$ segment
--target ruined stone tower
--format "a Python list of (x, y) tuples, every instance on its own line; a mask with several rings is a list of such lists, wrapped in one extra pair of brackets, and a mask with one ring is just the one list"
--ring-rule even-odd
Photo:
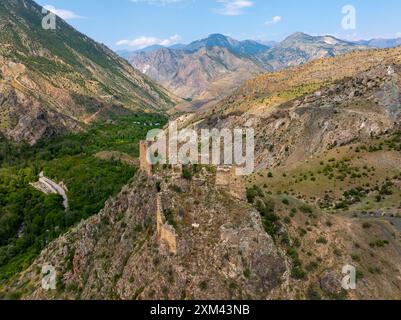
[(245, 199), (245, 183), (243, 177), (236, 175), (236, 166), (218, 166), (216, 172), (216, 178), (215, 183), (216, 187), (222, 189), (239, 199)]
[(149, 150), (148, 149), (150, 145), (150, 142), (148, 141), (140, 141), (139, 150), (140, 154), (139, 157), (140, 165), (140, 169), (150, 175), (152, 174), (152, 166), (149, 162), (148, 160), (148, 156)]

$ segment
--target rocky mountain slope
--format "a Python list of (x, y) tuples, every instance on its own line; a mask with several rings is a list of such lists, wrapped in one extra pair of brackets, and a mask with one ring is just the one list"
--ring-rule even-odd
[(185, 103), (179, 106), (179, 110), (192, 110), (201, 107), (209, 106), (229, 94), (242, 83), (258, 74), (268, 71), (273, 71), (302, 64), (315, 59), (334, 56), (355, 50), (367, 49), (366, 47), (340, 40), (330, 36), (322, 37), (315, 37), (300, 33), (296, 33), (271, 48), (267, 46), (254, 41), (239, 41), (219, 34), (211, 35), (207, 38), (192, 43), (178, 50), (163, 48), (156, 50), (133, 52), (128, 58), (132, 65), (179, 96), (193, 100), (189, 103)]
[[(273, 210), (276, 215), (272, 233), (279, 248), (286, 251), (291, 260), (291, 278), (289, 282), (289, 293), (282, 293), (282, 297), (304, 299), (390, 299), (399, 300), (401, 284), (401, 219), (400, 200), (401, 194), (399, 165), (401, 160), (400, 133), (394, 135), (385, 135), (378, 139), (371, 139), (360, 143), (356, 142), (343, 147), (336, 147), (306, 160), (290, 165), (259, 171), (249, 179), (250, 196), (256, 195), (255, 206), (263, 213), (266, 209), (260, 203)], [(341, 290), (341, 281), (344, 277), (343, 268), (348, 265), (355, 268), (356, 276), (356, 290)]]
[[(274, 296), (288, 280), (286, 257), (275, 247), (272, 239), (264, 230), (260, 216), (254, 208), (245, 202), (235, 198), (214, 185), (215, 173), (204, 170), (199, 173), (197, 179), (191, 182), (171, 174), (171, 170), (161, 170), (151, 177), (139, 173), (130, 185), (124, 188), (117, 199), (109, 201), (101, 213), (85, 222), (49, 246), (30, 268), (11, 286), (20, 289), (21, 297), (38, 299), (63, 298), (104, 299), (266, 299)], [(57, 291), (47, 292), (41, 289), (41, 275), (37, 272), (43, 263), (51, 264), (57, 268), (59, 285)], [(171, 238), (161, 238), (158, 213), (167, 221), (162, 230), (172, 230)]]
[[(151, 177), (139, 172), (117, 198), (109, 200), (104, 210), (49, 245), (29, 268), (0, 290), (0, 297), (15, 297), (26, 299), (284, 299), (399, 299), (401, 284), (401, 222), (399, 208), (401, 174), (399, 170), (379, 158), (391, 160), (392, 164), (401, 163), (400, 150), (358, 151), (358, 145), (352, 145), (353, 149), (337, 147), (307, 162), (256, 173), (248, 179), (247, 201), (230, 194), (227, 190), (216, 185), (215, 172), (212, 168), (195, 169), (193, 181), (189, 181), (167, 168), (159, 168)], [(55, 266), (57, 274), (57, 290), (43, 291), (41, 268), (45, 265)], [(347, 265), (355, 266), (357, 275), (357, 290), (342, 290), (343, 269)], [(372, 206), (372, 200), (377, 192), (376, 185), (386, 184), (386, 194), (381, 202)], [(338, 171), (345, 175), (341, 180), (325, 174), (327, 169), (334, 174)], [(352, 198), (349, 190), (360, 190), (360, 199)], [(344, 201), (353, 206), (347, 211), (340, 205)], [(341, 193), (347, 194), (347, 200), (342, 200)], [(362, 177), (351, 177), (358, 171)]]
[(176, 98), (151, 80), (137, 71), (124, 60), (107, 48), (75, 30), (61, 19), (56, 17), (56, 30), (43, 30), (42, 25), (42, 8), (30, 0), (5, 0), (0, 3), (0, 132), (9, 138), (18, 141), (26, 141), (32, 144), (42, 137), (48, 137), (60, 133), (82, 129), (85, 122), (89, 122), (98, 117), (106, 117), (110, 114), (126, 114), (132, 111), (166, 110), (175, 104)]
[(222, 84), (224, 89), (229, 91), (237, 87), (243, 81), (247, 79), (252, 78), (263, 72), (263, 68), (258, 66), (251, 60), (247, 58), (238, 56), (225, 47), (203, 47), (198, 50), (192, 52), (188, 52), (183, 50), (174, 50), (165, 48), (148, 53), (144, 52), (139, 52), (130, 56), (130, 60), (134, 67), (141, 71), (176, 94), (187, 99), (200, 98), (205, 99), (218, 97), (220, 95), (224, 96), (225, 91), (219, 92), (216, 87)]
[[(2, 296), (43, 299), (61, 298), (174, 299), (399, 299), (401, 286), (401, 212), (400, 208), (401, 186), (401, 130), (400, 126), (401, 48), (356, 52), (334, 58), (318, 60), (299, 67), (264, 75), (247, 83), (209, 112), (195, 115), (185, 126), (231, 128), (252, 124), (255, 130), (257, 171), (242, 183), (242, 194), (230, 183), (223, 188), (215, 167), (185, 167), (186, 174), (163, 167), (156, 167), (153, 175), (138, 174), (116, 199), (111, 199), (103, 210), (48, 246), (34, 263), (2, 288)], [(46, 291), (41, 289), (41, 267), (46, 264), (54, 265), (58, 275), (58, 290)], [(357, 290), (342, 290), (343, 267), (349, 265), (356, 269)]]
[(376, 136), (398, 128), (401, 107), (400, 102), (400, 48), (352, 53), (336, 58), (318, 60), (303, 66), (261, 76), (246, 83), (231, 96), (225, 99), (208, 112), (197, 114), (192, 121), (197, 122), (201, 119), (201, 126), (240, 127), (251, 119), (255, 128), (257, 145), (257, 160), (259, 167), (276, 166), (287, 162), (298, 161), (323, 151), (332, 146), (346, 145), (354, 141)]
[[(194, 126), (198, 128), (235, 128), (251, 125), (255, 131), (255, 151), (257, 171), (248, 181), (248, 198), (269, 223), (268, 232), (291, 259), (291, 278), (287, 287), (290, 293), (282, 293), (283, 297), (317, 298), (378, 299), (399, 299), (401, 272), (398, 266), (401, 258), (400, 162), (401, 158), (400, 122), (401, 114), (401, 48), (355, 52), (333, 58), (317, 60), (302, 66), (264, 75), (249, 81), (238, 90), (208, 111), (195, 114), (184, 126)], [(356, 267), (359, 281), (357, 290), (343, 293), (339, 284), (342, 267), (348, 264)]]

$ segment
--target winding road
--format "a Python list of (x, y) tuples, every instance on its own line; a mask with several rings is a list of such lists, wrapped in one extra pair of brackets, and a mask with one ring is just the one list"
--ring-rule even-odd
[(69, 205), (68, 198), (64, 189), (58, 184), (52, 180), (44, 176), (42, 171), (42, 173), (40, 173), (40, 176), (39, 180), (43, 183), (45, 184), (56, 193), (63, 197), (63, 206), (66, 208), (64, 209), (68, 209)]

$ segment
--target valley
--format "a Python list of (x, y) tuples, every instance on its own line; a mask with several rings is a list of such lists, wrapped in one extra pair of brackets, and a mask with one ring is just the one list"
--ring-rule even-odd
[[(21, 271), (49, 243), (77, 223), (97, 213), (111, 196), (115, 196), (120, 190), (134, 175), (137, 170), (134, 163), (128, 163), (125, 159), (139, 155), (138, 142), (145, 137), (145, 129), (155, 128), (154, 123), (161, 125), (167, 120), (163, 116), (141, 114), (115, 119), (108, 122), (95, 122), (85, 133), (73, 134), (40, 142), (34, 146), (24, 145), (20, 146), (3, 140), (0, 145), (1, 208), (0, 241), (0, 283), (8, 279), (16, 273)], [(42, 171), (44, 175), (56, 181), (62, 181), (67, 186), (68, 210), (64, 208), (62, 197), (55, 194), (46, 195), (29, 184), (37, 181)], [(14, 237), (18, 230), (18, 238)]]

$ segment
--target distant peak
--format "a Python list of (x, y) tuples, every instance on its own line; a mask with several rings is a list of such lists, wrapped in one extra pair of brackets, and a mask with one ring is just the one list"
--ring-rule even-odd
[(227, 39), (228, 37), (222, 34), (216, 33), (215, 34), (211, 34), (207, 37), (210, 38), (222, 38)]
[(305, 33), (301, 32), (296, 32), (287, 37), (287, 39), (300, 38), (309, 38), (313, 37)]

